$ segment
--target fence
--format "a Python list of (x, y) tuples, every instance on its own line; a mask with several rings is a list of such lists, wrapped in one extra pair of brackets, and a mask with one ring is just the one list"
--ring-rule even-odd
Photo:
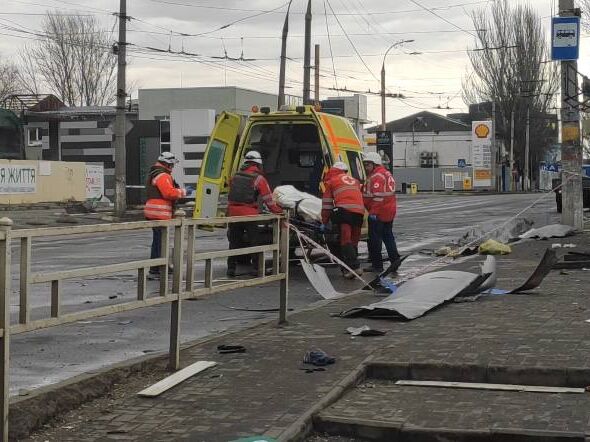
[[(289, 239), (288, 224), (284, 217), (273, 215), (255, 216), (206, 219), (187, 219), (183, 217), (168, 221), (150, 221), (83, 226), (12, 230), (12, 221), (7, 218), (0, 219), (0, 357), (1, 361), (0, 372), (1, 428), (3, 441), (8, 440), (9, 384), (9, 336), (13, 335), (72, 323), (86, 319), (169, 303), (171, 307), (169, 358), (169, 368), (176, 370), (180, 364), (180, 325), (182, 300), (194, 299), (221, 292), (280, 281), (279, 323), (286, 323), (288, 285)], [(33, 239), (111, 232), (145, 231), (154, 228), (163, 229), (160, 258), (49, 272), (31, 272), (32, 247)], [(87, 310), (62, 313), (62, 281), (74, 278), (84, 278), (116, 273), (124, 271), (137, 271), (137, 300)], [(195, 253), (195, 233), (199, 226), (222, 226), (245, 222), (272, 223), (272, 243), (239, 249)], [(258, 253), (258, 276), (250, 279), (215, 285), (213, 275), (213, 259)], [(51, 283), (50, 317), (31, 320), (30, 311), (31, 284)], [(12, 242), (20, 239), (19, 296), (18, 323), (11, 324), (10, 311)], [(147, 296), (147, 275), (150, 267), (160, 267), (159, 293), (155, 296)], [(195, 287), (195, 263), (205, 261), (203, 287)], [(264, 252), (272, 252), (272, 273), (266, 275)], [(171, 292), (169, 288), (168, 267), (171, 263), (173, 267)], [(169, 246), (170, 229), (174, 230), (173, 239), (174, 245), (172, 255)]]

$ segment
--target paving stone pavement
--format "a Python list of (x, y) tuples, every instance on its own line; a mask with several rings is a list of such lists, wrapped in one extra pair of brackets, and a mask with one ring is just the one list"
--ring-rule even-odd
[[(136, 397), (137, 390), (130, 390), (104, 407), (89, 405), (76, 414), (31, 437), (31, 441), (151, 440), (226, 441), (253, 435), (277, 436), (327, 393), (370, 355), (377, 361), (392, 363), (431, 362), (435, 363), (493, 365), (524, 367), (590, 368), (590, 324), (584, 321), (590, 318), (589, 271), (571, 270), (564, 274), (554, 270), (533, 294), (487, 297), (471, 303), (451, 303), (412, 322), (336, 318), (329, 314), (374, 301), (371, 294), (356, 295), (290, 316), (290, 326), (282, 328), (269, 324), (217, 338), (184, 350), (181, 359), (184, 366), (199, 360), (214, 360), (219, 366), (192, 378), (154, 399)], [(514, 254), (499, 258), (499, 287), (511, 288), (523, 281), (538, 263), (545, 248), (553, 242), (575, 242), (579, 250), (590, 249), (590, 237), (586, 234), (562, 241), (534, 241), (514, 247)], [(336, 357), (338, 361), (324, 372), (307, 373), (301, 370), (301, 359), (305, 350), (319, 348)], [(546, 409), (545, 418), (578, 425), (578, 407), (587, 424), (589, 413), (584, 408), (565, 401), (563, 408)], [(384, 337), (352, 338), (344, 332), (347, 327), (365, 324), (387, 331)], [(517, 405), (524, 413), (540, 401), (532, 397), (514, 405), (509, 401), (493, 411), (509, 418)], [(243, 354), (218, 355), (215, 350), (218, 344), (242, 344), (249, 350)], [(480, 258), (453, 266), (465, 270), (474, 270)], [(470, 398), (477, 409), (477, 398)]]

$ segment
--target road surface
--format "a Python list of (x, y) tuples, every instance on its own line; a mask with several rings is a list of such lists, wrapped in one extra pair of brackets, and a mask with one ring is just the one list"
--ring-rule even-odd
[[(169, 306), (161, 306), (81, 322), (67, 326), (13, 336), (11, 340), (11, 393), (15, 394), (152, 352), (160, 352), (168, 349)], [(406, 253), (416, 252), (404, 265), (403, 272), (419, 269), (433, 259), (417, 252), (444, 245), (470, 231), (491, 230), (541, 198), (540, 194), (512, 195), (432, 195), (404, 196), (399, 199), (397, 218), (394, 227), (400, 250)], [(33, 271), (52, 271), (145, 258), (149, 255), (151, 232), (129, 232), (121, 234), (100, 235), (38, 240), (33, 243)], [(205, 300), (184, 302), (181, 328), (182, 338), (185, 342), (236, 327), (244, 327), (256, 320), (275, 317), (276, 313), (245, 311), (235, 309), (269, 309), (278, 306), (278, 283), (267, 286), (245, 289), (215, 296)], [(63, 312), (89, 309), (135, 299), (135, 274), (124, 273), (90, 280), (63, 281)], [(299, 268), (292, 266), (289, 303), (291, 308), (299, 309), (321, 300), (320, 296), (312, 289)], [(554, 199), (550, 195), (522, 215), (538, 226), (558, 222)], [(33, 319), (49, 316), (49, 284), (40, 284), (32, 288), (31, 315)], [(202, 232), (197, 235), (197, 250), (219, 250), (227, 247), (224, 232)], [(18, 251), (16, 246), (13, 258), (13, 291), (11, 304), (13, 323), (18, 311)], [(336, 288), (345, 292), (358, 288), (358, 283), (345, 281), (338, 277), (338, 270), (331, 269)], [(223, 260), (215, 263), (215, 278), (226, 277)], [(156, 293), (159, 282), (149, 282), (149, 290)], [(202, 270), (197, 268), (196, 279), (202, 279)]]

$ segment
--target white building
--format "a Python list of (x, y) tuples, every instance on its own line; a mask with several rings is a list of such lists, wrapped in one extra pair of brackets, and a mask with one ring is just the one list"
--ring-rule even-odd
[(186, 188), (189, 196), (196, 190), (196, 185), (205, 151), (211, 133), (215, 124), (215, 110), (209, 109), (186, 109), (182, 110), (172, 110), (170, 113), (170, 149), (181, 162), (174, 170), (173, 175), (178, 184), (182, 187)]

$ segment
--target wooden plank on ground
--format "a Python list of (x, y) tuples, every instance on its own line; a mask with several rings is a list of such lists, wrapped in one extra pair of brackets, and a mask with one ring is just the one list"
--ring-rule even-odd
[(563, 393), (570, 393), (581, 394), (586, 392), (584, 388), (551, 387), (545, 386), (520, 385), (510, 384), (471, 383), (463, 382), (428, 381), (399, 380), (394, 384), (402, 386), (415, 386), (422, 387), (445, 388), (474, 389), (485, 390), (508, 391), (543, 393), (552, 393), (556, 394)]
[(199, 361), (165, 378), (136, 394), (140, 396), (147, 397), (155, 397), (191, 377), (203, 371), (216, 365), (216, 362), (208, 361)]

